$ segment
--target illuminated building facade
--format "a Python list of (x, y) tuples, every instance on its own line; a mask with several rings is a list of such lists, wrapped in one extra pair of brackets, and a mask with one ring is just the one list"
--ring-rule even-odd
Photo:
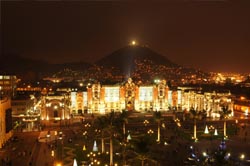
[(248, 116), (250, 112), (250, 100), (245, 98), (246, 97), (242, 97), (240, 98), (235, 100), (234, 106), (234, 110), (240, 112), (242, 112), (246, 115), (244, 116)]
[(71, 115), (80, 115), (84, 113), (98, 113), (104, 114), (113, 111), (119, 112), (123, 110), (129, 110), (127, 111), (135, 110), (140, 112), (151, 111), (167, 111), (171, 110), (180, 111), (189, 111), (191, 107), (198, 111), (207, 111), (207, 116), (214, 117), (218, 117), (223, 106), (227, 106), (229, 110), (234, 110), (232, 96), (230, 93), (206, 92), (202, 92), (193, 88), (179, 87), (175, 89), (170, 89), (167, 85), (165, 80), (158, 81), (153, 84), (148, 85), (136, 84), (129, 78), (128, 81), (123, 84), (109, 85), (102, 85), (99, 83), (95, 83), (91, 85), (88, 85), (86, 89), (81, 91), (77, 89), (67, 89), (63, 94), (58, 96), (50, 95), (44, 96), (41, 102), (42, 107), (41, 110), (41, 120), (58, 119), (62, 120), (65, 119), (69, 119)]
[(48, 95), (50, 96), (45, 96), (42, 98), (41, 105), (41, 120), (49, 120), (51, 119), (56, 120), (60, 120), (69, 119), (70, 117), (70, 113), (69, 109), (70, 101), (69, 96), (64, 95), (60, 96), (52, 95)]
[[(170, 106), (175, 104), (177, 100), (168, 95), (168, 93), (172, 93), (166, 84), (166, 81), (162, 81), (157, 84), (151, 85), (135, 85), (130, 77), (127, 82), (123, 85), (102, 85), (102, 86), (98, 83), (93, 85), (87, 89), (87, 100), (88, 112), (95, 113), (106, 113), (112, 110), (116, 111), (127, 110), (150, 111), (157, 110), (161, 111), (165, 110), (169, 110)], [(73, 99), (76, 100), (78, 99)]]
[(12, 99), (11, 103), (12, 109), (12, 115), (19, 115), (23, 114), (23, 115), (28, 113), (29, 111), (33, 111), (32, 108), (33, 110), (34, 103), (34, 99), (32, 99), (28, 97), (22, 97), (24, 98), (19, 97), (19, 98)]
[(227, 106), (229, 110), (233, 110), (233, 105), (232, 96), (230, 93), (202, 92), (192, 89), (187, 89), (180, 87), (176, 89), (170, 89), (166, 84), (166, 80), (158, 81), (157, 83), (150, 85), (137, 85), (133, 83), (132, 79), (128, 79), (126, 83), (122, 85), (102, 85), (98, 83), (88, 87), (86, 96), (83, 100), (76, 97), (71, 98), (72, 103), (72, 107), (75, 107), (74, 104), (76, 100), (84, 102), (84, 104), (79, 104), (86, 106), (88, 113), (106, 113), (112, 110), (117, 111), (126, 110), (131, 111), (129, 110), (143, 111), (167, 111), (173, 109), (179, 111), (185, 110), (189, 111), (191, 107), (198, 111), (207, 111), (207, 116), (215, 116), (221, 110), (222, 106)]
[(9, 138), (10, 139), (13, 134), (12, 128), (12, 124), (11, 107), (11, 103), (10, 99), (6, 98), (2, 98), (4, 99), (0, 99), (0, 150)]
[(70, 93), (72, 94), (70, 96), (71, 104), (71, 110), (73, 111), (70, 111), (74, 114), (77, 114), (75, 113), (79, 114), (83, 113), (83, 109), (86, 113), (87, 107), (87, 92), (80, 92), (74, 91)]
[(13, 97), (15, 94), (15, 92), (17, 80), (16, 76), (10, 75), (0, 75), (0, 98), (3, 97)]
[(233, 97), (231, 94), (232, 93), (214, 92), (204, 92), (193, 90), (185, 90), (183, 91), (182, 92), (182, 102), (181, 109), (184, 110), (188, 110), (191, 108), (193, 108), (198, 111), (206, 111), (208, 117), (219, 117), (219, 111), (223, 110), (222, 109), (222, 107), (226, 107), (229, 109), (227, 110), (232, 110), (232, 116), (233, 114), (233, 109), (234, 111), (233, 104), (234, 106)]

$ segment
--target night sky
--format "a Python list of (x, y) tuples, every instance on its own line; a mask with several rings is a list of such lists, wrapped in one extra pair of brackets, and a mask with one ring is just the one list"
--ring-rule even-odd
[(246, 0), (235, 3), (221, 0), (215, 1), (177, 0), (179, 1), (155, 2), (151, 1), (146, 3), (142, 1), (137, 2), (125, 1), (47, 1), (26, 2), (22, 1), (16, 2), (7, 1), (1, 2), (2, 53), (5, 55), (17, 54), (26, 57), (45, 60), (54, 63), (58, 63), (78, 61), (93, 62), (128, 44), (131, 40), (135, 40), (141, 45), (146, 45), (155, 51), (165, 56), (172, 61), (178, 64), (188, 67), (194, 67), (199, 68), (205, 71), (215, 71), (246, 72), (250, 73), (250, 2)]

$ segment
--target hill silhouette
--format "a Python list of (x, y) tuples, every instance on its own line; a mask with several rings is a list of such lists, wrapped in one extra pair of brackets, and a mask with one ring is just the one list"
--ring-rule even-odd
[[(7, 56), (2, 57), (1, 62), (5, 62), (0, 65), (0, 73), (8, 73), (16, 75), (22, 79), (27, 80), (31, 79), (33, 80), (40, 79), (45, 77), (71, 77), (71, 80), (83, 79), (86, 80), (94, 80), (99, 81), (103, 83), (117, 83), (125, 81), (129, 77), (136, 81), (141, 81), (146, 83), (151, 82), (155, 79), (163, 79), (177, 82), (183, 79), (187, 81), (198, 78), (202, 81), (202, 78), (206, 78), (207, 74), (199, 70), (192, 68), (187, 68), (172, 62), (167, 57), (160, 54), (154, 51), (147, 47), (138, 45), (134, 46), (130, 45), (119, 49), (106, 56), (99, 60), (93, 65), (85, 62), (76, 62), (60, 64), (51, 64), (45, 61), (26, 58), (17, 55)], [(69, 69), (69, 74), (65, 73), (65, 69)]]
[(0, 58), (1, 63), (0, 70), (0, 74), (11, 74), (16, 75), (23, 80), (27, 80), (27, 81), (39, 79), (44, 76), (48, 76), (60, 71), (62, 71), (67, 68), (72, 69), (70, 70), (82, 71), (86, 70), (91, 66), (89, 63), (83, 62), (76, 62), (60, 64), (51, 64), (45, 61), (28, 58), (23, 57), (18, 55), (7, 55), (9, 56), (4, 56)]
[(148, 47), (136, 45), (137, 46), (127, 46), (123, 48), (117, 50), (101, 59), (96, 62), (97, 65), (105, 68), (109, 67), (109, 68), (113, 67), (114, 68), (122, 73), (126, 74), (126, 73), (135, 71), (136, 69), (136, 65), (139, 63), (143, 63), (143, 62), (147, 63), (151, 63), (154, 65), (162, 65), (173, 68), (175, 67), (179, 67), (180, 66), (172, 62), (166, 57), (157, 53), (149, 48)]

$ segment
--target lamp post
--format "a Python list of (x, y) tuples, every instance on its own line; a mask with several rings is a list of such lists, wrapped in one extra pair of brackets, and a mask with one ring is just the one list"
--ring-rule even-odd
[(63, 158), (63, 134), (61, 130), (59, 133), (59, 135), (58, 139), (61, 140), (61, 149), (60, 160), (64, 159)]
[(209, 128), (209, 130), (211, 137), (210, 139), (212, 143), (213, 137), (213, 130), (215, 129), (214, 126), (210, 125)]
[(87, 154), (87, 157), (90, 159), (91, 165), (99, 165), (102, 163), (97, 159), (97, 155), (101, 154), (100, 153), (96, 154), (96, 153), (91, 152)]
[(46, 138), (46, 139), (47, 144), (50, 140), (50, 129), (47, 133)]
[(51, 150), (51, 156), (53, 159), (52, 163), (53, 161), (53, 166), (55, 163), (55, 151), (53, 150)]
[(143, 122), (146, 127), (149, 123), (149, 121), (148, 120), (144, 120), (144, 122)]
[(150, 129), (146, 132), (151, 135), (152, 134), (155, 132), (151, 129)]
[(240, 156), (240, 161), (239, 165), (241, 165), (241, 161), (242, 163), (245, 158), (245, 156), (246, 155), (242, 154)]

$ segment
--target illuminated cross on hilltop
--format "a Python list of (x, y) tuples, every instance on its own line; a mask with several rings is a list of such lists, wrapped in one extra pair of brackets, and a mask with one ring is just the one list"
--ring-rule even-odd
[(138, 44), (135, 40), (132, 40), (130, 43), (130, 45), (134, 46)]

